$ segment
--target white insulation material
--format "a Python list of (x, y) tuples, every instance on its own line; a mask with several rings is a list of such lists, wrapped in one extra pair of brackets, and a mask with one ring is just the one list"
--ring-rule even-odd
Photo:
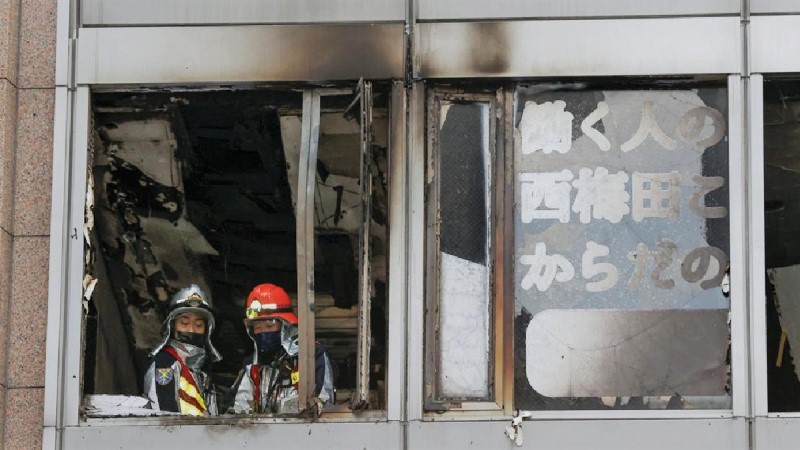
[[(789, 345), (791, 349), (800, 349), (800, 265), (771, 269), (769, 271), (770, 278), (775, 286), (775, 291), (777, 298), (777, 306), (781, 328), (786, 332)], [(795, 359), (794, 368), (799, 378), (800, 376), (800, 367), (796, 355), (792, 355)]]
[(441, 322), (440, 326), (441, 368), (439, 378), (442, 393), (445, 397), (458, 398), (473, 398), (488, 396), (489, 353), (489, 315), (488, 270), (484, 265), (474, 263), (443, 252), (441, 256), (441, 289), (440, 294)]

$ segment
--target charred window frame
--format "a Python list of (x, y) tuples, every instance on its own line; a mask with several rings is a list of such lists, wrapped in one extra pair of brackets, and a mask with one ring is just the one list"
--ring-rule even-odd
[(795, 137), (798, 126), (796, 101), (800, 92), (800, 82), (797, 74), (786, 75), (767, 74), (754, 76), (750, 83), (752, 104), (751, 119), (752, 131), (751, 174), (753, 189), (751, 196), (753, 241), (751, 248), (754, 264), (752, 295), (755, 308), (752, 313), (757, 324), (764, 324), (754, 335), (756, 348), (765, 349), (763, 354), (755, 353), (753, 364), (759, 369), (754, 384), (761, 394), (756, 401), (757, 412), (772, 417), (791, 418), (795, 420), (800, 416), (800, 397), (795, 387), (800, 384), (797, 333), (800, 312), (797, 307), (797, 276), (800, 266), (795, 218), (798, 210), (795, 181), (798, 175), (796, 167), (799, 151)]
[[(373, 124), (373, 98), (371, 82), (361, 80), (355, 88), (306, 89), (302, 91), (302, 107), (297, 136), (299, 140), (299, 162), (294, 181), (297, 201), (296, 206), (297, 306), (300, 340), (299, 359), (300, 371), (306, 373), (298, 382), (300, 404), (312, 406), (311, 397), (315, 387), (315, 346), (316, 338), (314, 316), (316, 308), (314, 275), (318, 220), (315, 202), (318, 198), (319, 168), (317, 157), (320, 147), (322, 105), (327, 98), (338, 97), (324, 112), (329, 115), (342, 115), (356, 127), (359, 138), (352, 150), (357, 187), (351, 203), (360, 205), (361, 217), (356, 219), (358, 236), (352, 235), (352, 241), (359, 244), (352, 250), (357, 257), (357, 304), (359, 309), (357, 343), (353, 350), (357, 364), (355, 386), (349, 404), (323, 410), (331, 416), (358, 410), (372, 410), (359, 413), (363, 418), (380, 418), (387, 407), (387, 397), (370, 397), (370, 377), (373, 372), (369, 350), (373, 342), (370, 324), (371, 293), (371, 246), (370, 231), (372, 191), (374, 187), (372, 170), (387, 170), (373, 158), (374, 133)], [(90, 90), (80, 89), (78, 112), (86, 112), (86, 121), (78, 124), (73, 144), (77, 155), (72, 164), (73, 176), (70, 206), (70, 224), (82, 223), (85, 228), (91, 219), (91, 214), (84, 215), (84, 208), (91, 208), (89, 192), (93, 191), (91, 169), (86, 173), (81, 172), (80, 167), (90, 168), (94, 152), (92, 134), (95, 130)], [(90, 373), (94, 362), (84, 358), (87, 333), (92, 333), (98, 319), (91, 300), (94, 283), (88, 284), (82, 270), (81, 283), (73, 283), (74, 276), (69, 277), (70, 293), (80, 289), (86, 311), (81, 314), (79, 326), (67, 328), (73, 337), (78, 337), (79, 348), (68, 342), (69, 352), (80, 352), (76, 373)], [(89, 249), (70, 241), (71, 267), (84, 267), (84, 257)], [(390, 103), (380, 103), (387, 113), (379, 117), (388, 125), (384, 138), (388, 140), (392, 116)], [(84, 385), (80, 383), (65, 391), (79, 403), (84, 393)], [(70, 238), (83, 244), (81, 229), (77, 228)], [(74, 324), (75, 314), (81, 311), (73, 306), (70, 311), (70, 324)], [(388, 146), (377, 157), (386, 162)], [(381, 179), (384, 187), (388, 189), (384, 172)], [(77, 381), (86, 378), (82, 375), (71, 377)], [(388, 260), (384, 270), (388, 278)], [(384, 237), (388, 240), (388, 223)], [(101, 414), (87, 417), (105, 417)], [(384, 247), (382, 257), (387, 258)], [(382, 343), (388, 347), (388, 339)], [(85, 233), (92, 233), (88, 227)]]
[[(515, 407), (537, 417), (560, 417), (559, 413), (544, 410), (586, 410), (590, 417), (647, 416), (699, 416), (740, 410), (743, 401), (742, 388), (746, 382), (743, 366), (743, 243), (736, 238), (742, 224), (742, 146), (735, 130), (742, 111), (735, 77), (727, 83), (689, 80), (666, 80), (655, 85), (647, 82), (575, 84), (561, 82), (517, 86), (515, 121), (522, 139), (515, 141), (515, 212), (515, 315)], [(584, 231), (606, 243), (620, 270), (617, 277), (598, 278), (609, 283), (601, 287), (585, 255), (575, 226), (578, 197), (573, 189), (561, 207), (538, 200), (535, 183), (553, 177), (578, 178), (588, 171), (584, 166), (617, 172), (622, 179), (628, 173), (647, 176), (649, 172), (682, 171), (681, 195), (668, 203), (683, 202), (683, 215), (695, 215), (693, 226), (656, 228), (657, 215), (625, 224), (625, 217), (594, 217), (596, 223)], [(668, 355), (671, 348), (698, 348), (696, 356), (686, 355), (685, 360), (697, 359), (704, 370), (713, 362), (718, 369), (706, 377), (684, 378), (686, 394), (671, 382), (669, 395), (651, 379), (675, 377), (673, 373), (706, 373), (694, 366), (661, 369), (641, 356), (619, 363), (618, 358), (600, 357), (592, 362), (572, 361), (573, 355), (617, 347), (601, 333), (589, 334), (576, 320), (569, 326), (567, 315), (597, 315), (584, 323), (588, 326), (625, 325), (606, 328), (609, 337), (618, 332), (647, 340), (648, 332), (658, 333), (657, 327), (643, 328), (641, 333), (627, 333), (625, 327), (646, 325), (648, 313), (668, 318), (658, 325), (665, 327), (680, 314), (697, 322), (694, 333), (675, 333), (653, 349), (636, 345), (643, 355)], [(601, 230), (605, 221), (624, 224), (638, 250), (637, 242), (662, 239), (661, 245), (676, 245), (669, 239), (678, 239), (670, 265), (654, 269), (676, 280), (674, 305), (660, 300), (654, 288), (671, 290), (673, 286), (654, 285), (616, 296), (609, 290), (623, 288), (626, 280), (639, 281), (624, 264), (636, 260), (619, 253), (631, 246), (624, 234)], [(635, 156), (632, 136), (644, 121), (661, 124), (676, 140), (665, 146), (659, 141), (642, 144), (645, 158)], [(547, 244), (546, 254), (574, 271), (576, 284), (571, 286), (572, 274), (538, 283), (542, 274), (529, 254), (543, 254)], [(712, 277), (707, 272), (698, 281), (689, 272), (698, 268), (689, 257), (699, 252), (691, 247), (709, 248), (721, 256)], [(602, 132), (611, 142), (588, 130), (586, 124), (599, 123), (598, 116), (613, 116)], [(710, 195), (699, 194), (703, 181), (721, 178), (725, 183)], [(685, 154), (680, 159), (662, 160), (658, 155), (661, 147)], [(554, 140), (557, 119), (563, 116), (563, 139)], [(679, 336), (699, 337), (705, 333), (708, 337), (693, 344), (682, 343)], [(641, 386), (626, 380), (624, 370), (634, 370)], [(651, 409), (647, 412), (614, 414), (613, 409)], [(558, 349), (548, 360), (543, 357), (551, 340)], [(604, 366), (620, 367), (615, 376), (603, 375)], [(565, 324), (547, 323), (554, 315), (563, 318)], [(557, 392), (541, 380), (566, 388)], [(624, 385), (616, 396), (604, 393)], [(637, 198), (635, 190), (630, 198), (632, 212)], [(566, 192), (581, 185), (564, 183)], [(587, 216), (580, 219), (585, 226), (593, 221)], [(659, 408), (685, 411), (656, 412)], [(533, 385), (531, 367), (539, 384)], [(690, 320), (682, 320), (679, 326), (689, 326)], [(692, 283), (704, 282), (699, 291)], [(520, 187), (528, 182), (526, 195)], [(692, 119), (701, 113), (709, 117)], [(582, 333), (590, 337), (579, 342)], [(628, 357), (636, 352), (621, 352)], [(547, 147), (563, 143), (564, 147)]]
[[(426, 121), (427, 142), (425, 187), (426, 217), (425, 317), (424, 406), (425, 411), (496, 411), (504, 409), (504, 373), (510, 346), (508, 335), (510, 321), (505, 316), (506, 250), (511, 233), (507, 232), (505, 218), (508, 205), (504, 180), (506, 171), (505, 147), (510, 138), (506, 121), (511, 101), (505, 89), (464, 91), (446, 88), (435, 88), (428, 91)], [(475, 292), (447, 293), (442, 290), (456, 286), (468, 290), (476, 288), (453, 278), (456, 274), (486, 277), (476, 283), (481, 295)], [(472, 244), (476, 248), (469, 249), (462, 246), (463, 255), (449, 255), (458, 244)], [(459, 374), (475, 375), (459, 381), (450, 377)], [(460, 269), (445, 273), (444, 264)], [(460, 306), (479, 309), (457, 311), (452, 308)], [(445, 130), (448, 113), (452, 120)]]
[(302, 129), (298, 181), (298, 192), (305, 192), (305, 195), (298, 195), (297, 210), (298, 302), (299, 336), (299, 372), (309, 375), (301, 377), (298, 387), (299, 404), (313, 406), (308, 402), (314, 389), (315, 371), (315, 277), (315, 212), (314, 205), (317, 183), (317, 162), (320, 146), (320, 124), (323, 99), (327, 97), (352, 95), (352, 99), (343, 114), (355, 116), (359, 124), (360, 140), (359, 192), (361, 213), (359, 228), (358, 263), (358, 316), (356, 378), (356, 387), (351, 397), (350, 408), (354, 410), (366, 409), (369, 405), (371, 328), (370, 323), (371, 302), (370, 259), (371, 252), (370, 237), (372, 183), (373, 109), (372, 83), (361, 79), (354, 90), (330, 89), (316, 89), (304, 91)]

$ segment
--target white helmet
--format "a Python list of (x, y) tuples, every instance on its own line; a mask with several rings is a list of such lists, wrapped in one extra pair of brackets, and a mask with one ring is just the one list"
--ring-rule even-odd
[(212, 362), (221, 360), (222, 358), (218, 351), (213, 347), (210, 337), (214, 328), (215, 322), (211, 300), (203, 290), (196, 284), (192, 284), (188, 287), (182, 289), (175, 294), (170, 302), (167, 316), (162, 327), (163, 339), (161, 343), (151, 352), (151, 356), (155, 355), (166, 345), (173, 333), (173, 323), (176, 317), (183, 314), (192, 313), (198, 314), (204, 317), (206, 323), (205, 338), (205, 347), (208, 352)]

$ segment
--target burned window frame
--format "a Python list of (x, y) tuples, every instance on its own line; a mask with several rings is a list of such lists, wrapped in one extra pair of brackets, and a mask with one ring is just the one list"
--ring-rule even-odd
[[(343, 87), (307, 88), (297, 89), (302, 95), (300, 159), (297, 186), (296, 228), (297, 274), (298, 279), (297, 300), (298, 326), (300, 339), (299, 370), (305, 369), (310, 376), (300, 377), (298, 384), (299, 399), (311, 408), (317, 405), (311, 397), (315, 383), (315, 356), (314, 299), (315, 205), (317, 156), (320, 140), (321, 98), (328, 96), (353, 96), (354, 100), (348, 109), (354, 109), (360, 125), (361, 179), (365, 177), (363, 165), (371, 163), (362, 152), (372, 146), (372, 83), (361, 79), (358, 84), (348, 83)], [(69, 202), (71, 223), (78, 223), (78, 216), (85, 229), (90, 220), (91, 161), (93, 152), (94, 115), (92, 105), (92, 89), (79, 89), (77, 113), (86, 113), (86, 118), (77, 123), (72, 145), (75, 152), (71, 165), (72, 175), (71, 198), (86, 199), (85, 203), (78, 201)], [(368, 407), (369, 384), (369, 349), (371, 338), (368, 320), (365, 326), (359, 316), (358, 329), (367, 332), (358, 336), (357, 353), (364, 369), (357, 374), (359, 393), (345, 410), (341, 408), (323, 409), (323, 418), (354, 418), (358, 420), (372, 420), (385, 418), (389, 407), (387, 398), (382, 399), (380, 408)], [(77, 247), (76, 240), (83, 244), (82, 234), (76, 228), (70, 236), (70, 258), (75, 267), (81, 267), (81, 283), (73, 283), (74, 274), (67, 279), (71, 290), (80, 287), (83, 306), (78, 319), (75, 311), (71, 311), (70, 323), (79, 320), (79, 326), (67, 328), (80, 343), (76, 374), (95, 362), (84, 359), (91, 292), (94, 285), (85, 285), (84, 258), (88, 255), (86, 246)], [(80, 410), (75, 418), (84, 421), (141, 420), (145, 422), (156, 420), (197, 423), (197, 421), (235, 421), (242, 417), (267, 423), (278, 422), (307, 422), (316, 420), (313, 415), (301, 414), (293, 418), (279, 417), (269, 414), (255, 414), (193, 418), (156, 416), (91, 416)], [(83, 381), (66, 389), (79, 405), (84, 401)], [(359, 307), (370, 306), (372, 299), (362, 297), (366, 290), (361, 287), (358, 300)], [(369, 233), (369, 225), (359, 228), (359, 242), (365, 246), (365, 233)], [(396, 99), (394, 93), (386, 106), (389, 119), (395, 114), (391, 102)], [(368, 259), (364, 264), (359, 264), (359, 281), (365, 266), (368, 274), (371, 264)], [(361, 191), (361, 201), (369, 204), (370, 196)], [(388, 84), (385, 92), (395, 91), (396, 85)], [(299, 257), (302, 250), (306, 264), (302, 264)], [(393, 123), (388, 119), (386, 127), (393, 128)], [(369, 220), (371, 216), (368, 211), (363, 220)], [(358, 258), (361, 262), (362, 250), (360, 245)], [(385, 345), (388, 353), (389, 341), (388, 336)], [(71, 352), (77, 352), (76, 346), (71, 346)], [(72, 378), (82, 380), (83, 375)], [(387, 227), (387, 246), (389, 236)]]
[[(562, 92), (568, 95), (585, 91), (590, 93), (594, 91), (615, 91), (636, 93), (682, 91), (689, 91), (701, 88), (722, 89), (721, 95), (726, 96), (727, 106), (726, 123), (735, 124), (736, 116), (740, 115), (739, 105), (735, 103), (735, 88), (721, 79), (711, 79), (701, 80), (681, 78), (654, 81), (637, 79), (623, 80), (584, 80), (580, 82), (560, 80), (521, 82), (517, 85), (518, 93), (527, 92), (530, 96), (532, 92), (538, 95), (551, 93), (558, 99), (558, 93)], [(739, 161), (736, 152), (740, 150), (736, 145), (736, 137), (731, 129), (729, 138), (727, 134), (722, 136), (725, 142), (729, 142), (726, 151), (726, 189), (730, 189), (726, 199), (725, 205), (730, 207), (730, 212), (727, 217), (728, 225), (724, 228), (726, 232), (719, 234), (724, 239), (729, 249), (731, 265), (735, 264), (735, 254), (737, 247), (735, 222), (740, 211), (736, 208), (734, 195), (739, 185), (738, 173), (735, 168)], [(613, 409), (626, 409), (626, 405), (610, 407), (600, 402), (600, 397), (568, 397), (545, 397), (554, 400), (567, 399), (562, 406), (551, 406), (538, 409), (519, 405), (515, 396), (515, 407), (525, 409), (527, 413), (539, 416), (557, 415), (568, 411), (585, 410), (603, 414), (613, 415)], [(731, 361), (731, 352), (735, 352), (737, 337), (735, 327), (728, 318), (728, 334), (730, 338), (728, 342), (727, 363), (728, 375), (733, 371), (734, 365)], [(737, 383), (742, 380), (732, 380), (730, 374), (725, 388), (727, 395), (718, 398), (728, 398), (729, 407), (713, 405), (705, 407), (706, 411), (728, 411), (734, 407), (730, 395), (733, 390), (733, 383)], [(726, 317), (734, 317), (735, 305), (730, 297), (727, 302), (728, 306), (727, 314), (717, 318), (716, 324), (726, 323)], [(515, 317), (515, 325), (520, 328), (527, 325), (530, 315), (526, 318), (522, 316)], [(518, 389), (527, 384), (523, 369), (522, 374), (515, 377)], [(515, 120), (519, 120), (522, 114), (523, 101), (517, 98), (517, 108), (521, 109), (515, 112)], [(580, 277), (580, 259), (576, 262), (573, 257), (572, 262), (575, 268), (576, 279)], [(519, 139), (515, 143), (515, 158), (522, 154), (521, 143)], [(522, 352), (523, 362), (525, 349), (519, 347), (519, 341), (515, 341), (516, 353)], [(526, 329), (517, 329), (515, 333), (525, 338)], [(551, 105), (550, 98), (546, 98), (547, 101), (533, 103), (545, 106)], [(642, 415), (659, 415), (654, 412), (660, 408), (657, 407)], [(647, 407), (636, 407), (634, 402), (633, 410), (648, 411)], [(580, 311), (569, 307), (559, 306), (550, 306), (554, 308), (564, 308), (571, 311)], [(547, 167), (547, 170), (561, 170), (563, 166)], [(726, 359), (726, 352), (719, 352), (719, 359)], [(538, 398), (542, 395), (537, 392), (532, 394), (530, 398)], [(555, 107), (558, 103), (563, 108), (564, 104), (560, 101), (552, 101)], [(671, 404), (666, 409), (682, 409)], [(676, 396), (682, 404), (684, 397)], [(705, 399), (705, 396), (695, 396), (696, 399)], [(542, 152), (546, 155), (550, 152), (546, 149)], [(580, 124), (580, 118), (576, 117), (575, 121)], [(699, 407), (694, 411), (700, 411), (705, 408)], [(516, 217), (514, 226), (519, 226)], [(521, 363), (517, 357), (515, 364)], [(520, 367), (515, 367), (515, 371), (520, 371)], [(635, 312), (639, 310), (632, 309), (627, 311)], [(568, 115), (575, 111), (567, 111)], [(544, 243), (550, 243), (545, 238)], [(721, 312), (725, 312), (724, 308), (719, 310)], [(723, 263), (720, 274), (724, 269)], [(572, 209), (570, 213), (577, 212)], [(706, 231), (704, 227), (703, 236)], [(515, 234), (521, 232), (517, 230)]]
[[(743, 88), (741, 79), (734, 75), (693, 78), (689, 77), (678, 77), (653, 80), (639, 77), (582, 79), (577, 81), (599, 85), (628, 86), (632, 89), (646, 89), (663, 85), (690, 86), (709, 83), (722, 85), (727, 89), (728, 111), (725, 117), (729, 125), (728, 146), (730, 245), (730, 308), (729, 312), (730, 338), (731, 407), (727, 409), (675, 410), (544, 410), (516, 411), (513, 397), (514, 383), (514, 354), (520, 349), (515, 349), (512, 342), (515, 331), (513, 288), (513, 274), (507, 273), (513, 266), (513, 257), (506, 252), (502, 255), (506, 273), (503, 282), (495, 285), (497, 299), (501, 289), (503, 300), (495, 305), (502, 311), (492, 322), (497, 327), (505, 327), (507, 331), (505, 342), (500, 338), (501, 331), (495, 330), (495, 338), (505, 343), (501, 350), (508, 355), (503, 359), (495, 353), (495, 360), (505, 364), (505, 369), (499, 372), (499, 381), (506, 380), (503, 387), (504, 393), (497, 392), (498, 399), (503, 400), (493, 412), (488, 404), (452, 401), (448, 402), (435, 401), (434, 390), (437, 351), (434, 340), (436, 332), (432, 316), (438, 313), (435, 297), (435, 287), (430, 282), (432, 268), (430, 239), (436, 239), (430, 212), (432, 178), (437, 174), (431, 170), (431, 152), (435, 149), (432, 137), (436, 131), (432, 116), (435, 110), (432, 98), (439, 93), (456, 96), (466, 93), (487, 93), (488, 89), (481, 89), (482, 85), (469, 82), (444, 82), (437, 85), (414, 85), (425, 94), (415, 102), (420, 110), (422, 131), (412, 132), (425, 147), (424, 166), (422, 173), (424, 186), (425, 236), (424, 328), (422, 364), (423, 374), (420, 385), (422, 392), (422, 413), (433, 420), (469, 416), (498, 415), (501, 408), (505, 413), (540, 419), (707, 417), (729, 417), (742, 413), (749, 403), (745, 392), (751, 376), (747, 373), (748, 359), (748, 310), (746, 277), (751, 267), (745, 267), (747, 243), (741, 239), (747, 229), (746, 194), (753, 194), (746, 189), (748, 155), (745, 153), (744, 136), (741, 132), (744, 116), (742, 97)], [(505, 90), (505, 141), (497, 144), (506, 146), (504, 163), (495, 166), (505, 171), (505, 188), (508, 192), (503, 200), (505, 212), (493, 211), (494, 242), (505, 242), (505, 249), (513, 249), (513, 223), (499, 224), (513, 221), (513, 161), (509, 156), (517, 143), (513, 127), (514, 95), (517, 86), (530, 84), (575, 82), (575, 80), (558, 79), (522, 80), (506, 83), (494, 83), (490, 86)], [(495, 278), (503, 280), (503, 274), (495, 272)], [(502, 253), (499, 248), (494, 248), (495, 255)]]
[[(513, 135), (510, 126), (512, 98), (508, 88), (497, 87), (461, 89), (449, 86), (433, 86), (426, 91), (425, 138), (425, 271), (424, 282), (425, 304), (423, 380), (423, 411), (440, 413), (450, 411), (457, 414), (484, 411), (493, 414), (511, 411), (510, 395), (512, 384), (508, 378), (511, 373), (510, 366), (512, 320), (509, 313), (513, 312), (513, 305), (508, 304), (510, 258), (510, 239), (513, 235), (506, 219), (511, 208), (507, 178), (510, 159), (505, 156)], [(487, 255), (489, 306), (487, 313), (488, 323), (488, 395), (483, 398), (458, 398), (445, 396), (439, 383), (442, 355), (440, 339), (441, 316), (440, 312), (441, 264), (440, 170), (439, 139), (441, 128), (440, 113), (442, 104), (488, 104), (488, 190), (486, 198), (488, 208), (487, 221), (488, 250)]]

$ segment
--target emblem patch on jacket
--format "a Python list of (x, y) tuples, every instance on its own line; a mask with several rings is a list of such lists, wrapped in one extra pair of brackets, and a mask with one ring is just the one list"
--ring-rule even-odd
[(166, 385), (172, 382), (174, 378), (174, 372), (172, 368), (156, 368), (156, 382), (160, 385)]

